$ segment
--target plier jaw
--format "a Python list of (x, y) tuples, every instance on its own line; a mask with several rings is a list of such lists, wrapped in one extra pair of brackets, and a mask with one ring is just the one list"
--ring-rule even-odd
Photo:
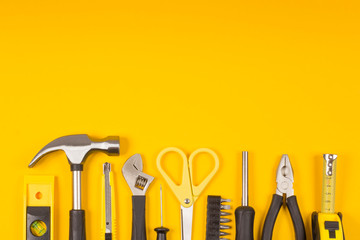
[(288, 198), (294, 195), (293, 183), (294, 181), (293, 175), (293, 171), (289, 158), (287, 154), (283, 154), (277, 169), (277, 175), (276, 179), (277, 185), (276, 194), (280, 196), (281, 196), (285, 195), (287, 199)]
[(266, 217), (262, 233), (262, 240), (271, 240), (274, 226), (279, 212), (281, 208), (284, 204), (284, 194), (286, 197), (286, 205), (290, 213), (291, 217), (294, 227), (296, 240), (306, 240), (306, 236), (304, 223), (301, 215), (296, 196), (294, 194), (293, 184), (294, 180), (293, 175), (293, 171), (289, 159), (288, 155), (284, 154), (281, 159), (280, 163), (277, 170), (277, 175), (276, 179), (277, 185), (276, 194), (273, 195), (272, 201)]

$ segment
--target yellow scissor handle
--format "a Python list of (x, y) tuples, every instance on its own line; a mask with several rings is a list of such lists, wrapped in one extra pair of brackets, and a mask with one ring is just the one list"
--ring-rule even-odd
[[(219, 168), (219, 159), (215, 152), (207, 148), (201, 148), (193, 152), (190, 156), (188, 160), (184, 152), (177, 148), (173, 147), (169, 147), (162, 150), (157, 157), (157, 166), (159, 171), (162, 175), (170, 187), (182, 206), (187, 207), (191, 207), (203, 190), (215, 174)], [(214, 168), (208, 176), (204, 179), (202, 183), (197, 186), (192, 186), (192, 173), (193, 175), (192, 167), (192, 163), (195, 156), (200, 153), (208, 153), (214, 158), (215, 164)], [(175, 184), (168, 175), (163, 169), (161, 165), (161, 160), (165, 154), (170, 152), (174, 152), (179, 154), (183, 160), (183, 166), (182, 183), (179, 185)]]
[(213, 158), (215, 163), (215, 165), (213, 169), (205, 179), (197, 186), (192, 185), (194, 201), (196, 201), (198, 197), (199, 197), (201, 193), (219, 169), (219, 159), (216, 153), (212, 150), (208, 148), (199, 148), (192, 153), (189, 158), (189, 164), (191, 180), (192, 184), (193, 182), (193, 177), (192, 179), (193, 173), (192, 167), (193, 165), (193, 161), (196, 155), (200, 154), (201, 153), (206, 153), (210, 154)]

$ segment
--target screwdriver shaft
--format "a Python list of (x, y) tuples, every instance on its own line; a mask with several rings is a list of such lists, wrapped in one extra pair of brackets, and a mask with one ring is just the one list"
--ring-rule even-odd
[(161, 222), (161, 226), (163, 226), (163, 205), (162, 190), (162, 185), (160, 185), (160, 208)]
[(243, 151), (242, 154), (242, 206), (248, 206), (248, 153), (247, 151)]
[(235, 240), (254, 240), (253, 232), (254, 226), (254, 221), (255, 213), (254, 209), (250, 206), (248, 206), (248, 152), (243, 150), (242, 155), (242, 206), (238, 207), (235, 211), (236, 231), (236, 235)]
[(168, 228), (164, 227), (163, 226), (163, 207), (162, 190), (162, 185), (160, 185), (160, 213), (161, 223), (161, 227), (160, 227), (153, 229), (157, 232), (157, 236), (156, 240), (166, 240), (167, 238), (167, 236), (166, 235), (169, 230)]

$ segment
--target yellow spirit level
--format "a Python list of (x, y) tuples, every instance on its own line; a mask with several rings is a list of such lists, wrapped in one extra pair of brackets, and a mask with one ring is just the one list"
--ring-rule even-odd
[(344, 233), (342, 223), (342, 213), (335, 213), (335, 195), (336, 175), (336, 171), (337, 155), (333, 154), (324, 154), (323, 173), (322, 200), (321, 213), (313, 212), (312, 217), (312, 230), (313, 240), (345, 240)]
[(54, 176), (26, 176), (24, 182), (24, 210), (25, 214), (24, 219), (25, 228), (24, 235), (24, 240), (53, 240), (54, 238), (54, 193)]

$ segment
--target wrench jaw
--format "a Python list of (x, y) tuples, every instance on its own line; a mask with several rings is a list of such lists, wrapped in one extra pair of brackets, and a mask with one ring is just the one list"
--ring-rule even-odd
[(151, 176), (142, 172), (143, 166), (142, 160), (140, 154), (136, 154), (132, 156), (125, 162), (125, 163), (122, 169), (122, 171), (123, 175), (131, 190), (134, 196), (145, 196), (145, 194), (149, 186), (155, 178)]

